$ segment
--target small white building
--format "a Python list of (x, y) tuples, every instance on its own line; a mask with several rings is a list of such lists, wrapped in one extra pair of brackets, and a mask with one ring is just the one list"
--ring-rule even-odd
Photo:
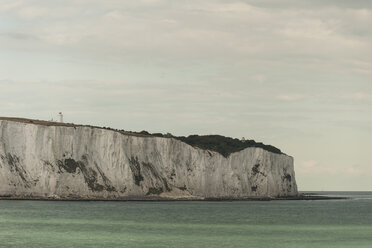
[(59, 112), (58, 117), (58, 122), (63, 123), (63, 116), (62, 112)]

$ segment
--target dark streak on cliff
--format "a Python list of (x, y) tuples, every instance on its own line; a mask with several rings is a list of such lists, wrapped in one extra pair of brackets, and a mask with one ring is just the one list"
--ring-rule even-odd
[(144, 180), (144, 179), (141, 173), (141, 169), (140, 164), (137, 157), (133, 157), (129, 159), (129, 165), (133, 175), (135, 184), (138, 186), (140, 186), (140, 182)]
[[(98, 173), (93, 169), (88, 166), (88, 161), (86, 156), (82, 156), (82, 160), (78, 161), (73, 160), (75, 159), (69, 158), (56, 161), (60, 172), (77, 173), (77, 169), (79, 169), (83, 175), (85, 181), (89, 188), (93, 191), (102, 191), (104, 190), (109, 191), (113, 191), (117, 190), (111, 185), (109, 181), (101, 170), (99, 170), (99, 175), (102, 179), (104, 183), (104, 185), (98, 183)], [(98, 168), (97, 164), (95, 168)]]
[(25, 187), (30, 188), (30, 186), (26, 177), (27, 175), (26, 171), (24, 169), (22, 164), (21, 166), (21, 162), (18, 156), (7, 153), (6, 156), (1, 156), (1, 159), (9, 165), (10, 169), (10, 171), (15, 172), (16, 172), (23, 182), (25, 186)]

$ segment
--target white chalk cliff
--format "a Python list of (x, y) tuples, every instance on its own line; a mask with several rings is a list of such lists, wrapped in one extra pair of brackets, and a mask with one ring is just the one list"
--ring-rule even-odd
[(35, 124), (4, 120), (0, 120), (0, 197), (82, 199), (150, 199), (155, 196), (176, 199), (234, 198), (296, 196), (298, 194), (292, 157), (267, 151), (260, 148), (248, 148), (231, 154), (226, 158), (218, 153), (193, 147), (174, 138), (146, 137), (127, 135), (109, 130), (84, 126), (71, 127)]

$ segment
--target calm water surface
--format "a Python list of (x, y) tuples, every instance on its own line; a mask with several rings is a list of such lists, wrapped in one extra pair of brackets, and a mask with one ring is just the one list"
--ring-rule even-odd
[(63, 202), (41, 201), (0, 201), (0, 247), (33, 247), (38, 248), (53, 247), (263, 247), (268, 248), (309, 247), (313, 248), (320, 247), (353, 247), (372, 247), (372, 192), (321, 192), (330, 195), (346, 195), (354, 198), (349, 200), (302, 201), (240, 202)]

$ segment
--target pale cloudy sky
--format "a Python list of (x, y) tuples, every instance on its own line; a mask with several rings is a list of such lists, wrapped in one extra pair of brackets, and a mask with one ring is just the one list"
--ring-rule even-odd
[(0, 115), (45, 119), (55, 117), (57, 112), (63, 111), (67, 122), (105, 126), (135, 131), (170, 132), (176, 135), (201, 134), (220, 134), (239, 138), (244, 137), (276, 146), (295, 158), (296, 177), (300, 190), (372, 190), (372, 0), (247, 0), (236, 1), (206, 0), (201, 1), (189, 0), (127, 0), (0, 0)]

